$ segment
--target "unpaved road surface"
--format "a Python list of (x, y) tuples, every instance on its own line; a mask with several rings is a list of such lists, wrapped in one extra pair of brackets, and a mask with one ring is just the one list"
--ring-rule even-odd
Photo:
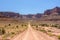
[(16, 35), (13, 39), (12, 37), (12, 40), (59, 40), (57, 38), (51, 37), (46, 34), (35, 30), (31, 28), (30, 24), (27, 26), (29, 26), (27, 30), (17, 36)]

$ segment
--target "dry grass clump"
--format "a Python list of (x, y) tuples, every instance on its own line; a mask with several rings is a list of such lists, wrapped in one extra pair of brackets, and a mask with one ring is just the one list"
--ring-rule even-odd
[(59, 40), (60, 40), (60, 35), (57, 36)]
[[(15, 36), (16, 35), (20, 34), (21, 33), (27, 29), (27, 23), (16, 23), (18, 22), (14, 23), (9, 23), (11, 22), (5, 23), (3, 22), (1, 27), (0, 25), (0, 36), (1, 36), (3, 40), (5, 40), (9, 38), (9, 39)], [(1, 26), (1, 22), (0, 24)]]
[(0, 35), (1, 35), (5, 34), (5, 29), (2, 27), (0, 27)]
[(59, 29), (60, 29), (60, 25), (58, 24), (55, 24), (51, 25), (51, 27), (55, 27)]

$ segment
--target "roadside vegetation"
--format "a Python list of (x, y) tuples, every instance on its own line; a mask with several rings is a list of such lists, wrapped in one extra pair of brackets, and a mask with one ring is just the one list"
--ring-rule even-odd
[[(27, 29), (27, 23), (22, 22), (20, 23), (16, 23), (18, 22), (14, 23), (2, 23), (2, 25), (0, 25), (0, 33), (1, 39), (6, 40), (8, 40), (21, 33)], [(0, 24), (1, 24), (1, 23), (0, 22)]]
[(57, 36), (59, 40), (60, 40), (60, 35)]
[(32, 23), (31, 25), (33, 29), (40, 31), (47, 34), (48, 35), (52, 37), (54, 37), (54, 36), (59, 40), (60, 40), (60, 24), (54, 24), (50, 23), (52, 24), (44, 23), (33, 23), (35, 24)]

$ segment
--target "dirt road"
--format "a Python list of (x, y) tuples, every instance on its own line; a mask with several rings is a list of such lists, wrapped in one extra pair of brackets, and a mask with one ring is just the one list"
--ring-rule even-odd
[(27, 30), (17, 36), (12, 39), (13, 40), (59, 40), (53, 37), (51, 37), (46, 34), (35, 30), (31, 28), (30, 24), (27, 26), (29, 26)]

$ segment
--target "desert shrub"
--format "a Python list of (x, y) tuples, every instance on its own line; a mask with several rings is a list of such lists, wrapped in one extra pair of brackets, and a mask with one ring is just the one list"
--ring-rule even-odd
[(11, 32), (11, 34), (16, 34), (13, 32)]
[(55, 24), (50, 27), (59, 27), (57, 26), (59, 25)]
[(1, 34), (1, 27), (0, 29), (0, 36)]
[(2, 30), (2, 34), (5, 34), (5, 30), (3, 28)]
[(47, 34), (50, 36), (54, 36), (54, 34), (50, 33)]
[(39, 31), (43, 31), (42, 32), (46, 33), (46, 30), (42, 29)]
[(59, 40), (60, 40), (60, 35), (58, 36), (57, 36)]
[(35, 25), (30, 25), (33, 26)]
[(26, 26), (28, 25), (23, 25)]
[(11, 40), (9, 39), (2, 39), (5, 40)]
[(20, 27), (18, 26), (17, 24), (16, 28)]
[(58, 29), (60, 29), (60, 26), (58, 26)]
[(23, 27), (25, 25), (22, 24), (21, 26)]
[(36, 27), (37, 28), (38, 28), (37, 24)]
[(40, 24), (40, 26), (44, 26), (48, 27), (50, 25), (46, 24)]
[(8, 24), (8, 26), (11, 26), (11, 24)]
[(22, 27), (27, 26), (26, 24), (23, 24), (21, 25)]
[(4, 27), (6, 28), (8, 26), (5, 25)]
[(52, 27), (59, 27), (56, 25), (52, 25)]
[(5, 29), (4, 28), (0, 28), (0, 35), (6, 34), (5, 33)]
[(48, 30), (48, 32), (51, 32), (51, 30)]
[(59, 29), (60, 29), (60, 25), (56, 24), (55, 24), (50, 27), (55, 27)]

